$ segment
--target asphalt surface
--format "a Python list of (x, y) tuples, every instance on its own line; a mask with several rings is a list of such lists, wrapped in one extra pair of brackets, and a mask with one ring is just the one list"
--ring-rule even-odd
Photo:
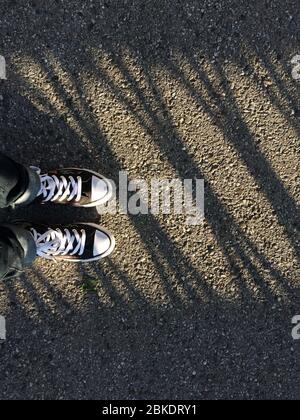
[(7, 80), (0, 81), (0, 106), (1, 150), (23, 163), (40, 166), (45, 169), (66, 165), (87, 166), (117, 181), (119, 170), (128, 170), (130, 178), (204, 178), (206, 187), (206, 218), (202, 226), (187, 226), (183, 216), (156, 216), (98, 215), (95, 210), (83, 211), (66, 208), (33, 207), (15, 212), (1, 211), (1, 220), (9, 220), (18, 217), (52, 222), (97, 221), (116, 234), (117, 246), (114, 256), (100, 263), (80, 267), (39, 261), (18, 280), (8, 281), (0, 285), (0, 313), (7, 321), (7, 341), (0, 345), (0, 399), (300, 399), (299, 376), (300, 342), (292, 340), (292, 316), (300, 314), (299, 271), (299, 185), (300, 81), (293, 80), (291, 60), (300, 50), (300, 9), (298, 0), (198, 0), (39, 1), (1, 0), (0, 52), (7, 60)]

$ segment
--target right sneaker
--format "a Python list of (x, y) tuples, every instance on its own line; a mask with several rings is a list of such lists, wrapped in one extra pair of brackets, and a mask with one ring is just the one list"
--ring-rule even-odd
[(50, 260), (59, 261), (65, 261), (78, 263), (83, 262), (91, 262), (99, 260), (110, 255), (113, 251), (115, 247), (115, 240), (112, 234), (98, 225), (90, 223), (79, 223), (65, 226), (56, 226), (48, 227), (44, 225), (31, 224), (23, 225), (26, 230), (30, 232), (35, 242), (37, 250), (37, 256)]

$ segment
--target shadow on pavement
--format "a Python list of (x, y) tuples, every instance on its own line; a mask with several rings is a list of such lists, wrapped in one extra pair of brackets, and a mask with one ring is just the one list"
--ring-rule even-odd
[[(204, 178), (206, 189), (206, 220), (203, 226), (188, 230), (181, 219), (150, 216), (102, 216), (101, 221), (115, 232), (118, 242), (116, 254), (105, 262), (78, 267), (38, 264), (18, 281), (11, 281), (0, 285), (11, 336), (0, 349), (1, 398), (163, 399), (242, 398), (299, 398), (297, 364), (300, 348), (291, 341), (291, 320), (299, 308), (299, 187), (292, 193), (291, 173), (287, 172), (287, 182), (275, 169), (278, 162), (269, 158), (267, 144), (262, 144), (247, 117), (234, 87), (243, 78), (239, 94), (247, 96), (243, 89), (260, 89), (262, 105), (266, 103), (286, 122), (286, 130), (299, 137), (299, 98), (287, 64), (300, 44), (300, 13), (297, 1), (260, 1), (243, 6), (235, 0), (226, 1), (226, 11), (218, 1), (162, 1), (101, 2), (100, 10), (93, 1), (86, 7), (64, 5), (64, 12), (57, 15), (52, 2), (44, 7), (21, 8), (4, 1), (4, 15), (21, 35), (13, 40), (5, 19), (2, 29), (7, 41), (4, 50), (11, 58), (9, 80), (0, 84), (3, 100), (0, 104), (1, 150), (23, 163), (49, 168), (77, 165), (100, 171), (117, 182), (120, 170), (150, 177), (155, 173), (154, 156), (159, 155), (161, 164), (159, 176), (166, 177), (171, 173), (181, 179)], [(241, 179), (256, 187), (253, 197), (261, 197), (265, 219), (263, 238), (243, 227), (251, 219), (239, 214), (235, 205), (230, 207), (226, 184), (235, 183), (229, 176), (222, 192), (221, 168), (226, 165), (227, 154), (237, 161)], [(58, 215), (62, 221), (100, 221), (97, 211), (30, 207), (12, 213), (1, 211), (2, 221), (23, 217), (40, 221), (57, 222)], [(183, 111), (210, 128), (205, 138), (200, 124), (197, 134), (183, 119), (184, 131), (175, 117), (182, 101), (188, 108)], [(214, 133), (224, 150), (224, 163), (215, 169)], [(273, 214), (269, 227), (282, 242), (266, 237), (267, 209)], [(37, 25), (22, 37), (23, 30), (34, 17)], [(36, 17), (48, 12), (47, 24)], [(130, 153), (138, 159), (138, 169), (132, 163)], [(241, 200), (249, 187), (245, 183), (242, 187)], [(245, 206), (252, 209), (256, 205), (250, 200)], [(33, 33), (41, 33), (39, 40), (32, 38)], [(148, 168), (141, 156), (144, 152), (147, 158)], [(299, 157), (299, 144), (293, 156)], [(41, 32), (46, 27), (47, 38)]]

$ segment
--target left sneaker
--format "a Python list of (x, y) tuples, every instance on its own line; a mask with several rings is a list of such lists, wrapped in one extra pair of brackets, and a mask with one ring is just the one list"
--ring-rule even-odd
[(38, 202), (42, 204), (48, 203), (63, 204), (68, 204), (77, 207), (83, 207), (87, 208), (96, 207), (104, 204), (112, 198), (113, 192), (113, 188), (110, 181), (98, 173), (89, 170), (77, 168), (70, 168), (53, 170), (45, 174), (41, 174), (41, 170), (35, 167), (31, 167), (40, 177), (41, 187), (35, 202)]
[(78, 263), (85, 262), (94, 262), (109, 256), (113, 251), (115, 247), (115, 240), (112, 234), (98, 225), (89, 223), (83, 223), (61, 226), (62, 225), (48, 227), (44, 225), (25, 223), (24, 222), (22, 227), (32, 235), (35, 243), (37, 256), (45, 259), (57, 261), (65, 261)]

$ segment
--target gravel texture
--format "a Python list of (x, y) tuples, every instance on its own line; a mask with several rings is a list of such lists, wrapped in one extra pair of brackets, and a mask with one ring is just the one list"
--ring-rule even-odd
[(7, 80), (0, 81), (0, 106), (1, 150), (23, 163), (38, 165), (45, 169), (66, 165), (89, 167), (117, 181), (119, 170), (128, 170), (130, 178), (205, 178), (206, 218), (202, 226), (187, 226), (183, 216), (156, 216), (98, 215), (96, 211), (48, 207), (0, 212), (2, 221), (22, 217), (42, 221), (99, 221), (116, 235), (117, 247), (113, 256), (102, 263), (80, 267), (40, 261), (20, 278), (0, 284), (0, 314), (7, 318), (7, 341), (0, 345), (0, 399), (300, 399), (299, 375), (300, 343), (292, 340), (292, 316), (300, 314), (299, 269), (299, 185), (300, 81), (293, 80), (291, 60), (300, 50), (300, 0), (122, 0), (50, 1), (1, 0), (0, 51), (7, 61)]

